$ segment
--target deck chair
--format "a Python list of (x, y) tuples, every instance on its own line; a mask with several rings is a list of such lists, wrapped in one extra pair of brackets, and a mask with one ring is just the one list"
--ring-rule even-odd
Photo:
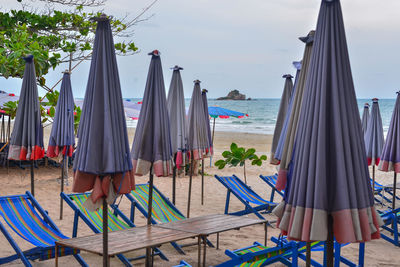
[[(38, 259), (40, 261), (55, 258), (55, 241), (62, 239), (67, 239), (68, 237), (64, 236), (51, 219), (43, 208), (39, 204), (29, 191), (22, 195), (6, 196), (0, 197), (0, 212), (1, 216), (11, 229), (18, 235), (36, 247), (26, 251), (22, 251), (14, 239), (7, 230), (5, 226), (0, 221), (0, 229), (17, 254), (11, 256), (0, 258), (0, 264), (8, 263), (18, 259), (22, 261), (25, 266), (32, 266), (30, 262)], [(78, 253), (79, 251), (68, 248), (59, 249), (58, 256), (73, 255), (78, 262), (83, 266), (88, 266), (83, 259)]]
[[(357, 264), (353, 262), (341, 255), (341, 248), (347, 246), (349, 244), (341, 244), (335, 241), (334, 244), (334, 266), (339, 267), (341, 263), (342, 263), (350, 267), (360, 267), (364, 266), (365, 247), (365, 243), (359, 243), (359, 256)], [(296, 242), (299, 249), (298, 258), (306, 262), (306, 242)], [(316, 241), (311, 243), (311, 251), (321, 251), (325, 253), (325, 242), (321, 241)], [(270, 240), (279, 246), (283, 246), (294, 241), (288, 241), (286, 237), (284, 236), (279, 238), (273, 237)], [(318, 262), (311, 258), (311, 265), (317, 267), (321, 267), (326, 266), (325, 258), (326, 258), (324, 253), (324, 263), (322, 264)]]
[[(393, 190), (392, 186), (385, 186), (379, 183), (375, 180), (374, 191), (374, 197), (376, 202), (385, 206), (387, 206), (383, 202), (382, 200), (386, 201), (388, 203), (392, 203), (393, 195)], [(370, 180), (371, 186), (373, 182), (372, 178), (371, 177)], [(396, 200), (400, 200), (400, 197), (396, 196)], [(377, 196), (380, 196), (381, 199), (378, 199)], [(385, 194), (388, 194), (389, 196), (388, 198)]]
[[(153, 200), (152, 219), (151, 217), (152, 224), (156, 224), (167, 223), (186, 219), (186, 217), (170, 202), (168, 198), (163, 195), (154, 185), (153, 188)], [(148, 206), (149, 188), (149, 184), (148, 183), (144, 184), (137, 184), (135, 190), (133, 190), (128, 194), (124, 195), (131, 201), (131, 210), (130, 219), (134, 224), (135, 214), (135, 208), (137, 208), (147, 219), (148, 215)], [(196, 245), (198, 243), (186, 244), (179, 244), (173, 241), (171, 244), (180, 254), (185, 254), (182, 248), (187, 246)], [(212, 247), (214, 247), (212, 243), (207, 239), (207, 244)]]
[(284, 190), (279, 191), (281, 190), (276, 189), (276, 184), (278, 176), (278, 174), (275, 174), (270, 176), (266, 176), (260, 175), (259, 177), (270, 186), (272, 190), (270, 198), (270, 202), (274, 202), (274, 199), (275, 193), (279, 194), (283, 199), (284, 194)]
[[(79, 216), (94, 233), (103, 233), (102, 222), (102, 208), (94, 212), (87, 210), (83, 205), (83, 204), (89, 196), (89, 193), (65, 194), (63, 191), (60, 195), (73, 210), (74, 212), (73, 237), (77, 237)], [(122, 212), (115, 204), (110, 205), (112, 209), (109, 208), (108, 213), (108, 231), (116, 231), (131, 228), (135, 226)], [(120, 254), (116, 256), (127, 266), (132, 266), (130, 261), (140, 259), (146, 256), (141, 256), (134, 258), (127, 259), (124, 255)], [(157, 247), (155, 250), (155, 255), (159, 255), (162, 259), (168, 261), (168, 259)]]
[[(225, 214), (236, 215), (240, 216), (248, 214), (253, 213), (261, 219), (265, 219), (260, 213), (259, 211), (264, 211), (269, 214), (277, 204), (263, 199), (240, 179), (236, 175), (230, 176), (221, 176), (215, 175), (215, 178), (223, 184), (227, 189), (227, 193), (225, 209)], [(231, 193), (237, 197), (244, 205), (245, 209), (241, 211), (233, 212), (229, 213), (229, 209), (230, 195)]]
[(179, 264), (172, 267), (193, 267), (185, 261), (183, 260), (181, 260)]
[(390, 235), (386, 235), (386, 234), (381, 232), (381, 237), (385, 240), (395, 245), (396, 246), (400, 246), (399, 233), (400, 213), (400, 208), (397, 208), (399, 209), (384, 211), (378, 211), (385, 224), (381, 227), (390, 233)]

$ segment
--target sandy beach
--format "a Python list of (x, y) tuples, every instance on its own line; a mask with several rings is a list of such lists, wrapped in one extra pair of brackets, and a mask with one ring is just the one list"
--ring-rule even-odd
[[(36, 198), (42, 206), (49, 214), (65, 235), (72, 236), (73, 212), (64, 202), (64, 219), (59, 221), (59, 198), (60, 184), (56, 181), (60, 176), (60, 169), (49, 166), (35, 170), (35, 182)], [(226, 190), (212, 175), (227, 175), (236, 174), (240, 177), (244, 177), (242, 168), (226, 168), (222, 170), (210, 165), (207, 158), (204, 171), (209, 175), (205, 177), (205, 203), (201, 206), (200, 199), (200, 175), (194, 178), (192, 201), (191, 217), (211, 214), (224, 213)], [(220, 249), (211, 248), (207, 249), (207, 265), (215, 265), (229, 259), (224, 253), (226, 249), (236, 249), (250, 245), (255, 241), (263, 242), (264, 234), (262, 225), (221, 233), (220, 238)], [(269, 154), (272, 136), (246, 133), (216, 132), (215, 137), (213, 162), (221, 158), (221, 153), (228, 148), (232, 141), (241, 146), (256, 148), (258, 154)], [(383, 240), (378, 240), (367, 243), (365, 257), (365, 266), (400, 266), (399, 253), (399, 248)], [(30, 189), (30, 170), (24, 170), (14, 167), (7, 172), (7, 168), (0, 168), (0, 195), (20, 194)], [(262, 167), (248, 166), (247, 170), (248, 184), (263, 197), (268, 199), (272, 190), (258, 176), (262, 174), (269, 175), (276, 172), (275, 166), (270, 165), (267, 160)], [(195, 266), (197, 261), (197, 246), (184, 247), (185, 255), (180, 255), (169, 243), (160, 247), (169, 259), (169, 262), (161, 260), (159, 256), (155, 258), (155, 266), (172, 266), (179, 263), (182, 259)], [(177, 207), (186, 215), (186, 210), (188, 183), (188, 177), (182, 177), (177, 180)], [(167, 197), (171, 197), (172, 178), (155, 178), (155, 184)], [(358, 256), (358, 244), (350, 244), (342, 249), (342, 255), (356, 263)], [(15, 253), (3, 235), (0, 235), (0, 258)], [(90, 266), (101, 266), (102, 258), (96, 255), (83, 252), (82, 256)], [(377, 181), (384, 184), (392, 183), (392, 173), (387, 174), (377, 171)], [(77, 266), (78, 264), (72, 256), (59, 258), (61, 266)], [(92, 231), (80, 220), (78, 236), (91, 235)], [(243, 205), (233, 197), (231, 201), (230, 211), (243, 209)], [(10, 230), (22, 249), (30, 249), (31, 245), (17, 236)], [(130, 208), (128, 200), (124, 196), (119, 207), (128, 215)], [(145, 218), (138, 211), (136, 215), (135, 224), (139, 226), (146, 224)], [(35, 262), (33, 266), (54, 266), (54, 259), (42, 262)], [(69, 185), (64, 189), (67, 193), (71, 192), (72, 182), (72, 168), (69, 172)], [(279, 229), (268, 228), (268, 237), (279, 235)], [(124, 266), (117, 258), (111, 258), (111, 266)], [(128, 253), (128, 258), (144, 254), (144, 250)], [(136, 183), (147, 183), (148, 177), (136, 177)], [(21, 261), (15, 261), (5, 266), (21, 266)], [(321, 260), (323, 254), (316, 252), (312, 255), (317, 259)], [(136, 266), (144, 266), (144, 260), (132, 262)], [(270, 220), (277, 220), (272, 214), (264, 216)], [(134, 129), (130, 129), (129, 134), (132, 143)], [(214, 235), (209, 238), (212, 242), (216, 243), (216, 236)], [(304, 262), (300, 261), (300, 266), (305, 266)], [(187, 240), (182, 242), (191, 242), (194, 240)], [(257, 218), (253, 215), (248, 216), (252, 218)], [(281, 201), (278, 197), (275, 201)], [(281, 266), (280, 263), (273, 266)], [(273, 246), (271, 241), (269, 245)]]

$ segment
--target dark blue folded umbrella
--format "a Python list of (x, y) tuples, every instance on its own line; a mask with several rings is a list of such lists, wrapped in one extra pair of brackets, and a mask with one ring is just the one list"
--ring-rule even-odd
[(365, 103), (363, 111), (362, 120), (362, 129), (365, 136), (366, 130), (367, 132), (367, 127), (370, 116), (369, 111), (369, 105), (370, 107), (369, 103)]
[(33, 161), (44, 157), (43, 134), (43, 130), (41, 120), (40, 107), (36, 80), (36, 76), (33, 56), (30, 55), (24, 58), (26, 62), (22, 85), (20, 94), (18, 107), (10, 140), (8, 159), (15, 160), (28, 160), (32, 161), (31, 168), (31, 191), (34, 195), (34, 184)]
[(275, 154), (281, 133), (288, 109), (290, 102), (293, 89), (293, 86), (292, 75), (288, 74), (283, 76), (285, 80), (284, 87), (281, 99), (278, 113), (275, 126), (272, 143), (271, 148), (270, 163), (275, 165), (279, 163), (279, 160), (275, 159)]
[(372, 105), (370, 118), (368, 122), (367, 130), (364, 137), (365, 143), (366, 153), (368, 161), (368, 165), (372, 165), (374, 166), (379, 164), (381, 154), (384, 143), (384, 138), (382, 120), (379, 107), (378, 98), (372, 99), (373, 103)]
[(65, 156), (71, 157), (73, 152), (75, 143), (74, 126), (74, 100), (71, 85), (70, 74), (69, 72), (65, 72), (62, 80), (60, 92), (58, 100), (51, 130), (47, 152), (47, 157), (58, 157), (60, 153)]
[(289, 182), (285, 192), (284, 201), (274, 210), (279, 218), (279, 227), (290, 239), (306, 241), (328, 240), (331, 245), (334, 237), (339, 243), (358, 242), (368, 241), (379, 237), (379, 227), (382, 222), (374, 207), (374, 197), (371, 189), (363, 139), (361, 124), (352, 77), (341, 9), (339, 0), (322, 0), (317, 26), (312, 54), (300, 114), (294, 148), (293, 159), (289, 171)]
[(167, 176), (172, 174), (173, 164), (173, 153), (171, 143), (170, 127), (167, 106), (166, 96), (160, 56), (159, 51), (155, 50), (148, 54), (152, 56), (148, 73), (146, 85), (143, 98), (143, 102), (136, 130), (131, 152), (135, 174), (140, 175), (145, 175), (151, 171), (157, 176)]
[(108, 196), (111, 202), (115, 193), (122, 194), (129, 193), (134, 187), (134, 179), (130, 154), (128, 137), (118, 71), (113, 38), (109, 20), (103, 16), (98, 20), (89, 75), (78, 132), (78, 144), (76, 150), (74, 162), (74, 175), (73, 192), (85, 192), (93, 189), (90, 200), (98, 207), (102, 204), (100, 199)]
[(203, 107), (205, 119), (206, 126), (207, 130), (208, 142), (209, 142), (208, 155), (211, 156), (213, 155), (213, 144), (211, 134), (210, 121), (210, 117), (208, 107), (207, 94), (208, 90), (204, 89), (202, 91), (202, 97)]

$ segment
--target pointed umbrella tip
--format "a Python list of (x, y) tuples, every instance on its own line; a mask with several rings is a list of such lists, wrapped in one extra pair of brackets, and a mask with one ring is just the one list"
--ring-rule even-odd
[(208, 93), (208, 90), (206, 89), (202, 89), (202, 93)]
[(108, 21), (111, 17), (108, 16), (104, 13), (102, 13), (99, 17), (95, 17), (91, 18), (91, 20), (99, 22), (102, 21)]
[(194, 83), (197, 84), (197, 83), (200, 84), (201, 82), (201, 81), (197, 79), (198, 80), (194, 80)]
[(71, 72), (67, 69), (62, 72), (64, 74), (71, 74)]
[(160, 56), (160, 52), (158, 50), (154, 50), (151, 52), (147, 54), (149, 55), (156, 56)]
[(378, 98), (374, 98), (372, 99), (373, 103), (377, 103), (379, 99)]
[(177, 65), (175, 65), (175, 66), (171, 68), (171, 69), (175, 71), (175, 70), (180, 71), (178, 70), (183, 70), (183, 68)]
[(29, 55), (25, 57), (22, 58), (26, 61), (24, 62), (32, 62), (34, 57), (33, 55)]
[(364, 106), (365, 107), (369, 107), (371, 105), (369, 103), (365, 103)]
[(291, 79), (294, 77), (290, 74), (286, 74), (282, 76), (282, 78)]
[(315, 34), (315, 30), (311, 30), (308, 34), (307, 36), (303, 37), (299, 37), (300, 40), (308, 45), (309, 44), (313, 43)]

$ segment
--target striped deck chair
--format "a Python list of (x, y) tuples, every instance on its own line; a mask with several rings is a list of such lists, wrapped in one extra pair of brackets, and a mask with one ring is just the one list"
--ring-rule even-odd
[[(66, 202), (74, 211), (73, 237), (77, 236), (78, 229), (78, 225), (79, 217), (83, 220), (94, 233), (103, 233), (102, 222), (102, 208), (94, 212), (87, 210), (83, 205), (83, 204), (89, 196), (91, 194), (89, 193), (66, 194), (62, 191), (61, 196)], [(131, 228), (135, 226), (122, 212), (116, 205), (110, 205), (112, 209), (109, 208), (108, 213), (108, 231), (116, 231)], [(120, 254), (116, 256), (127, 266), (132, 266), (130, 261), (146, 257), (144, 256), (128, 259), (124, 255)], [(163, 260), (169, 260), (157, 247), (155, 250), (155, 255), (159, 255)]]
[(264, 266), (278, 262), (280, 262), (288, 266), (298, 267), (298, 248), (295, 242), (291, 242), (282, 246), (278, 246), (270, 248), (263, 245), (255, 241), (254, 245), (240, 249), (232, 251), (227, 249), (224, 253), (232, 259), (215, 266), (218, 267), (230, 267), (234, 266), (247, 267), (259, 267)]
[(384, 234), (386, 233), (381, 232), (381, 238), (395, 245), (396, 246), (400, 246), (399, 234), (400, 212), (400, 208), (393, 210), (382, 211), (378, 211), (385, 224), (381, 227), (390, 233), (390, 235)]
[(266, 176), (260, 175), (259, 177), (270, 186), (272, 190), (270, 198), (270, 202), (274, 202), (274, 199), (275, 193), (279, 194), (283, 199), (284, 194), (284, 190), (280, 191), (277, 188), (276, 190), (276, 185), (278, 174), (275, 174), (270, 176)]
[[(375, 180), (374, 192), (375, 196), (375, 200), (376, 202), (385, 206), (387, 205), (382, 201), (383, 200), (388, 203), (392, 203), (393, 195), (393, 187), (391, 186), (385, 186), (379, 183)], [(371, 186), (373, 182), (373, 180), (371, 177), (370, 180)], [(396, 200), (400, 200), (400, 197), (396, 196)], [(378, 200), (377, 195), (380, 196), (381, 199), (379, 199)], [(385, 194), (386, 192), (389, 196), (388, 198)]]
[[(39, 204), (29, 191), (25, 195), (6, 196), (0, 197), (0, 212), (1, 216), (9, 227), (18, 235), (36, 247), (26, 251), (22, 251), (14, 239), (9, 233), (4, 225), (0, 221), (0, 229), (17, 254), (11, 256), (0, 258), (0, 264), (4, 264), (15, 260), (20, 259), (25, 266), (32, 266), (30, 261), (37, 260), (47, 260), (55, 257), (55, 241), (62, 239), (67, 239), (68, 237), (64, 236), (51, 219), (43, 208)], [(88, 266), (79, 254), (77, 250), (67, 248), (63, 248), (58, 251), (58, 256), (73, 255), (78, 262), (83, 266)]]
[[(154, 185), (153, 188), (153, 200), (152, 219), (152, 224), (167, 223), (186, 219), (186, 217), (170, 202), (168, 198), (163, 195)], [(137, 184), (135, 190), (133, 190), (128, 194), (124, 195), (131, 201), (131, 210), (130, 219), (134, 224), (135, 210), (136, 207), (147, 219), (148, 215), (148, 206), (149, 188), (149, 184)], [(171, 244), (180, 254), (185, 254), (182, 248), (186, 246), (197, 245), (197, 243), (187, 244), (179, 244), (173, 241)], [(212, 247), (214, 246), (207, 239), (207, 244)]]
[[(264, 211), (270, 213), (277, 204), (266, 200), (262, 198), (254, 191), (235, 175), (231, 176), (221, 176), (215, 175), (215, 178), (223, 184), (227, 189), (227, 193), (225, 209), (225, 214), (236, 215), (240, 216), (248, 214), (253, 213), (261, 219), (265, 219), (260, 213), (259, 211)], [(241, 211), (233, 212), (229, 213), (230, 194), (231, 193), (237, 197), (244, 205), (245, 209)]]
[(172, 267), (193, 267), (185, 261), (183, 260), (181, 260), (179, 264)]
[[(364, 266), (365, 247), (365, 243), (359, 243), (359, 253), (358, 264), (354, 263), (348, 259), (341, 255), (341, 248), (346, 246), (350, 243), (344, 244), (340, 244), (335, 241), (334, 244), (334, 266), (340, 266), (341, 263), (351, 267), (360, 267)], [(306, 242), (295, 242), (299, 248), (298, 252), (298, 258), (306, 262)], [(325, 252), (325, 242), (321, 241), (316, 241), (311, 243), (311, 251), (316, 251)], [(279, 237), (281, 238), (272, 237), (270, 240), (279, 246), (283, 246), (289, 243), (295, 241), (288, 241), (286, 237)], [(325, 262), (322, 264), (318, 262), (311, 258), (311, 265), (316, 267), (320, 267), (327, 266)], [(324, 262), (326, 258), (324, 253)]]

